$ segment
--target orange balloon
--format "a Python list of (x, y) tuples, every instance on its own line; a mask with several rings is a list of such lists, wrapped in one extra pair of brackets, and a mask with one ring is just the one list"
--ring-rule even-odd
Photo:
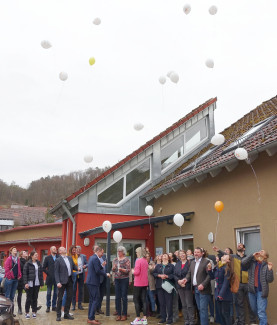
[(224, 205), (222, 201), (216, 201), (214, 207), (216, 211), (220, 213), (224, 208)]

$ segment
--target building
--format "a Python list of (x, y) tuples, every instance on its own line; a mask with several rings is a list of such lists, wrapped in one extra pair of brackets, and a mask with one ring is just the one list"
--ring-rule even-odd
[[(192, 157), (200, 150), (208, 145), (214, 133), (214, 110), (216, 106), (216, 98), (212, 98), (197, 108), (141, 147), (83, 187), (62, 201), (49, 212), (56, 214), (60, 213), (63, 217), (63, 236), (62, 244), (67, 248), (73, 243), (83, 246), (83, 252), (91, 256), (91, 246), (97, 243), (105, 245), (107, 235), (100, 228), (104, 220), (111, 220), (114, 230), (121, 226), (123, 237), (122, 244), (126, 246), (132, 265), (135, 258), (135, 248), (139, 245), (147, 246), (154, 255), (154, 231), (150, 219), (145, 214), (145, 208), (148, 202), (142, 196), (186, 161)], [(112, 257), (115, 253), (116, 244), (112, 241)], [(155, 226), (160, 223), (162, 219), (155, 219)], [(84, 242), (90, 242), (88, 246), (84, 246)], [(169, 215), (166, 220), (173, 219)]]

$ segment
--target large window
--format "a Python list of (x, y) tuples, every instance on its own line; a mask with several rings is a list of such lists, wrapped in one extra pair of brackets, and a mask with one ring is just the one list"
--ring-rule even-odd
[(200, 121), (195, 125), (186, 131), (185, 136), (185, 151), (187, 152), (191, 150), (195, 147), (203, 140), (206, 138), (207, 138), (207, 123), (206, 118)]
[(98, 195), (98, 202), (101, 203), (116, 204), (120, 202), (124, 198), (130, 194), (137, 189), (151, 178), (150, 173), (150, 159), (148, 159), (142, 163), (115, 183), (108, 187), (108, 188)]
[(166, 168), (168, 166), (178, 160), (184, 153), (184, 136), (181, 136), (173, 142), (162, 149), (161, 154), (161, 165), (162, 169)]
[(261, 250), (260, 228), (259, 226), (258, 226), (255, 227), (241, 228), (236, 229), (236, 235), (237, 245), (238, 243), (242, 243), (244, 244), (246, 249), (245, 251), (246, 255), (249, 255)]
[(147, 160), (136, 168), (126, 175), (126, 195), (128, 195), (148, 180), (150, 179), (150, 160)]
[(98, 202), (103, 203), (111, 203), (115, 204), (122, 200), (123, 198), (123, 178), (121, 178), (121, 179), (109, 187), (101, 193), (98, 196)]

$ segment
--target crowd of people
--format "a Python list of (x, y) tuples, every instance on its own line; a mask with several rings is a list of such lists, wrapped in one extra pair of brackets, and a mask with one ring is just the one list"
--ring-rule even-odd
[[(13, 301), (17, 289), (18, 293), (17, 301), (19, 314), (22, 314), (21, 298), (24, 289), (26, 293), (25, 314), (26, 319), (35, 318), (38, 308), (38, 296), (40, 288), (43, 284), (43, 271), (46, 275), (47, 296), (46, 301), (46, 312), (55, 311), (57, 321), (64, 319), (73, 320), (75, 316), (69, 311), (77, 309), (83, 310), (82, 301), (85, 280), (89, 294), (88, 323), (97, 325), (101, 322), (94, 317), (104, 313), (101, 308), (106, 286), (106, 278), (112, 277), (115, 287), (115, 321), (126, 321), (128, 317), (128, 287), (133, 283), (133, 298), (136, 316), (130, 325), (148, 325), (148, 316), (157, 317), (158, 324), (173, 324), (178, 318), (183, 316), (185, 325), (199, 324), (204, 325), (215, 322), (224, 325), (245, 325), (247, 313), (251, 324), (267, 325), (267, 299), (269, 292), (269, 285), (274, 279), (273, 274), (272, 263), (268, 261), (269, 255), (264, 249), (246, 257), (244, 244), (239, 243), (235, 255), (229, 247), (223, 251), (214, 246), (215, 255), (209, 255), (203, 248), (197, 247), (192, 251), (179, 250), (174, 253), (165, 253), (152, 258), (148, 249), (140, 247), (136, 249), (136, 257), (133, 270), (125, 247), (120, 245), (117, 249), (117, 256), (112, 262), (111, 273), (107, 273), (106, 256), (102, 247), (95, 245), (93, 249), (93, 255), (87, 260), (86, 256), (81, 253), (81, 246), (71, 246), (68, 253), (64, 247), (57, 249), (54, 245), (50, 249), (50, 255), (44, 259), (43, 266), (38, 260), (38, 254), (34, 251), (29, 255), (24, 251), (20, 252), (17, 258), (17, 247), (11, 247), (9, 256), (5, 262), (5, 296)], [(4, 278), (0, 271), (0, 281)]]

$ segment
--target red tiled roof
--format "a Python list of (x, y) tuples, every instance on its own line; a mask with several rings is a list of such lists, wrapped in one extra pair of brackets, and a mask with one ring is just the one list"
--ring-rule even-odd
[(210, 99), (192, 111), (184, 117), (156, 136), (145, 144), (123, 159), (109, 169), (93, 180), (66, 198), (66, 201), (69, 201), (76, 197), (97, 183), (102, 179), (110, 174), (117, 169), (122, 166), (128, 161), (132, 159), (140, 153), (148, 148), (156, 142), (161, 139), (165, 136), (170, 133), (184, 123), (217, 101), (217, 97)]
[[(244, 148), (249, 152), (277, 141), (277, 96), (265, 102), (244, 116), (221, 133), (225, 138), (225, 143), (222, 145), (217, 147), (207, 156), (201, 160), (201, 156), (207, 151), (214, 147), (210, 144), (182, 165), (158, 184), (147, 192), (144, 196), (150, 195), (157, 191), (167, 188), (178, 182), (186, 181), (184, 179), (191, 178), (204, 172), (212, 169), (229, 161), (234, 159), (234, 150), (239, 146), (237, 146), (231, 151), (224, 153), (225, 149), (232, 143), (250, 129), (256, 124), (272, 116), (272, 120), (264, 126), (255, 133), (249, 136), (240, 146)], [(197, 164), (194, 167), (186, 172), (180, 173), (193, 162)], [(196, 161), (200, 158), (199, 162)]]
[(55, 226), (62, 226), (62, 222), (55, 222), (57, 223), (52, 223), (40, 224), (25, 226), (21, 226), (10, 229), (5, 230), (1, 231), (0, 230), (0, 234), (2, 233), (6, 233), (20, 231), (25, 231), (29, 229), (40, 228), (51, 228)]
[(12, 208), (0, 209), (0, 219), (10, 219), (14, 220), (14, 223), (20, 225), (24, 225), (30, 223), (44, 223), (46, 222), (45, 217), (46, 211), (47, 213), (47, 208), (45, 207), (21, 207), (23, 206), (16, 208)]

